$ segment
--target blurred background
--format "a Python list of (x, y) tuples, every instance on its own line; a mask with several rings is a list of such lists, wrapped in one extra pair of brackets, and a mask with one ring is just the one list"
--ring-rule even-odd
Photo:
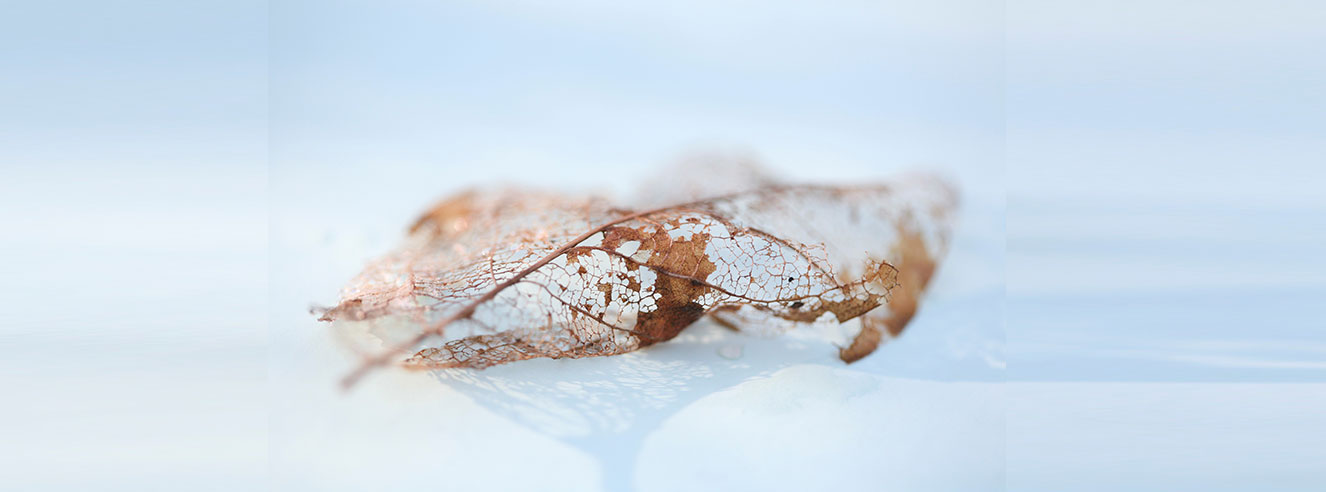
[[(256, 488), (318, 490), (419, 486), (505, 490), (898, 488), (909, 490), (1313, 489), (1326, 481), (1313, 429), (1326, 427), (1326, 339), (1315, 313), (1326, 293), (1320, 250), (1326, 239), (1323, 92), (1326, 80), (1326, 9), (1311, 2), (955, 2), (679, 3), (629, 7), (598, 1), (569, 2), (55, 2), (5, 6), (0, 25), (0, 142), (4, 310), (0, 312), (0, 377), (12, 401), (2, 409), (0, 471), (16, 489)], [(351, 362), (306, 308), (335, 301), (338, 288), (371, 258), (392, 248), (417, 212), (449, 192), (477, 184), (511, 182), (622, 197), (663, 165), (696, 150), (755, 157), (784, 179), (832, 182), (874, 180), (915, 168), (943, 171), (960, 183), (965, 201), (952, 250), (909, 332), (868, 359), (844, 367), (814, 338), (753, 339), (698, 325), (672, 344), (618, 358), (525, 362), (470, 376), (383, 373), (346, 395), (333, 385)], [(744, 354), (733, 361), (714, 350), (733, 345)]]
[(1007, 222), (1008, 489), (1020, 490), (1115, 490), (1122, 488), (1236, 490), (1309, 490), (1326, 481), (1318, 465), (1326, 456), (1305, 430), (1322, 426), (1326, 404), (1326, 327), (1314, 314), (1326, 296), (1326, 267), (1315, 253), (1326, 241), (1326, 203), (1318, 189), (1326, 179), (1322, 81), (1326, 81), (1325, 8), (1314, 2), (1015, 2), (1007, 2), (1006, 44)]
[(0, 246), (5, 258), (0, 264), (0, 383), (7, 401), (0, 409), (0, 473), (8, 490), (155, 490), (199, 487), (231, 490), (263, 486), (266, 463), (267, 150), (266, 7), (262, 2), (53, 1), (0, 3)]

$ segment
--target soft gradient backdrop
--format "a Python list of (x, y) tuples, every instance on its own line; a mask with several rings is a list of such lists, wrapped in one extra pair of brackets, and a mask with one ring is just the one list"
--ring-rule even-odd
[[(637, 489), (1177, 490), (1313, 490), (1326, 483), (1318, 429), (1326, 428), (1326, 329), (1317, 312), (1326, 296), (1326, 199), (1326, 142), (1326, 9), (1313, 2), (828, 2), (673, 2), (642, 6), (583, 0), (570, 2), (46, 2), (0, 6), (0, 214), (4, 308), (0, 313), (0, 374), (10, 402), (0, 408), (0, 474), (13, 489), (233, 489), (318, 490), (396, 487), (530, 489)], [(911, 167), (943, 170), (961, 182), (965, 203), (953, 250), (908, 334), (863, 362), (845, 367), (815, 338), (752, 339), (699, 325), (673, 343), (621, 358), (528, 362), (465, 377), (381, 373), (347, 396), (333, 386), (350, 362), (306, 308), (335, 301), (336, 290), (370, 258), (389, 249), (419, 210), (446, 193), (474, 184), (512, 182), (621, 196), (668, 161), (698, 148), (755, 155), (788, 179), (874, 180)], [(736, 361), (715, 350), (742, 346)]]

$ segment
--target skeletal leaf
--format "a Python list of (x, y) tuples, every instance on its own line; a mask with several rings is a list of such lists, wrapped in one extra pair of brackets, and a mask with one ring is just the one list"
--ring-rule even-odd
[(463, 192), (440, 203), (417, 220), (401, 248), (373, 262), (343, 290), (340, 303), (324, 313), (322, 320), (362, 323), (383, 345), (344, 381), (348, 386), (372, 368), (398, 361), (410, 368), (479, 368), (537, 357), (572, 358), (621, 354), (668, 340), (706, 314), (724, 324), (744, 330), (775, 332), (810, 323), (841, 323), (859, 319), (861, 330), (839, 356), (848, 363), (869, 354), (885, 339), (899, 334), (914, 312), (921, 293), (946, 245), (955, 192), (941, 180), (919, 176), (882, 184), (841, 186), (783, 184), (762, 175), (748, 186), (732, 186), (737, 192), (715, 197), (694, 197), (687, 187), (657, 182), (662, 190), (643, 202), (675, 199), (681, 202), (640, 211), (617, 208), (607, 201), (515, 189)]

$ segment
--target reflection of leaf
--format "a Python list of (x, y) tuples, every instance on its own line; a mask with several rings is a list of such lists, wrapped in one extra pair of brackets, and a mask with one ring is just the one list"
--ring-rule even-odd
[[(839, 323), (861, 318), (861, 331), (839, 357), (850, 362), (869, 354), (885, 337), (899, 334), (916, 308), (917, 299), (947, 241), (947, 220), (956, 197), (949, 187), (934, 178), (915, 178), (890, 184), (841, 186), (791, 185), (764, 181), (745, 191), (641, 211), (620, 210), (601, 200), (516, 190), (461, 193), (435, 206), (416, 222), (402, 247), (369, 265), (343, 292), (340, 304), (324, 313), (323, 320), (363, 321), (387, 345), (346, 379), (348, 385), (368, 370), (412, 353), (403, 364), (413, 368), (482, 367), (538, 357), (567, 358), (621, 354), (670, 339), (705, 314), (740, 329), (781, 330), (803, 323)], [(394, 335), (376, 324), (405, 330)]]

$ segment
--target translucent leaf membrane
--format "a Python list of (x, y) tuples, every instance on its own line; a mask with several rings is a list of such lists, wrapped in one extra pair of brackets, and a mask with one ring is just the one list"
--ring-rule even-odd
[(948, 219), (956, 198), (950, 187), (933, 178), (915, 177), (888, 184), (845, 187), (775, 184), (763, 177), (755, 189), (643, 211), (614, 210), (606, 201), (516, 190), (462, 193), (435, 206), (416, 223), (402, 248), (374, 262), (343, 291), (341, 303), (326, 312), (323, 319), (358, 321), (382, 346), (346, 381), (353, 382), (369, 368), (399, 360), (413, 368), (483, 367), (537, 357), (572, 358), (620, 354), (669, 340), (701, 317), (711, 315), (727, 326), (771, 333), (810, 323), (841, 323), (861, 318), (859, 334), (839, 355), (850, 362), (870, 353), (883, 340), (902, 331), (947, 242)]
[[(360, 320), (403, 314), (445, 314), (445, 309), (477, 296), (540, 258), (540, 253), (553, 249), (590, 228), (620, 215), (604, 201), (592, 198), (572, 198), (531, 190), (505, 189), (490, 192), (466, 191), (441, 202), (415, 222), (404, 244), (394, 252), (372, 262), (342, 290), (340, 304), (323, 315), (323, 320), (345, 319)], [(434, 302), (418, 301), (415, 296), (432, 297)]]

